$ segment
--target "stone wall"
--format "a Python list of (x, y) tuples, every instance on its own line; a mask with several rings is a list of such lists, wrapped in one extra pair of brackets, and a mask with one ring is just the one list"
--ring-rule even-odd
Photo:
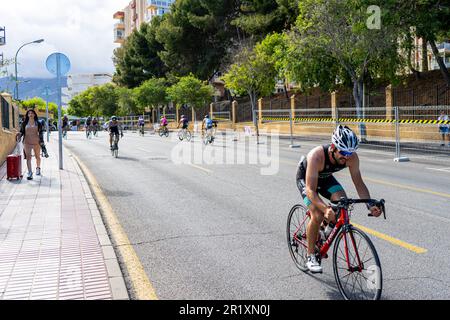
[[(17, 106), (12, 103), (12, 96), (6, 93), (2, 93), (1, 96), (8, 102), (9, 108), (9, 123), (10, 127), (9, 129), (5, 128), (0, 128), (0, 165), (3, 164), (6, 159), (7, 155), (9, 155), (14, 149), (16, 145), (15, 138), (17, 133), (19, 129), (19, 111)], [(2, 119), (2, 109), (0, 106), (0, 119)], [(14, 110), (14, 122), (13, 119), (13, 108)]]

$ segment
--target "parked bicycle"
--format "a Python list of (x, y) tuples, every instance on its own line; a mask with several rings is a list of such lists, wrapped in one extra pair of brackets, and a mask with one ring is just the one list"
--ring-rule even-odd
[[(328, 258), (327, 252), (336, 238), (333, 250), (333, 267), (335, 279), (341, 294), (345, 300), (379, 300), (382, 292), (382, 271), (380, 261), (375, 248), (369, 237), (361, 230), (351, 225), (350, 218), (353, 205), (359, 203), (375, 203), (382, 211), (386, 220), (385, 207), (385, 200), (378, 201), (370, 199), (351, 199), (341, 198), (332, 208), (337, 213), (336, 224), (326, 239), (322, 231), (320, 232), (316, 243), (315, 252), (317, 260)], [(307, 241), (306, 237), (308, 224), (310, 220), (310, 212), (303, 204), (296, 204), (290, 211), (287, 222), (287, 240), (290, 254), (296, 266), (303, 272), (307, 272)]]
[(180, 129), (182, 130), (178, 131), (178, 137), (180, 140), (181, 141), (185, 139), (188, 141), (190, 141), (192, 136), (189, 130), (187, 129)]
[(118, 134), (114, 134), (112, 147), (111, 150), (112, 156), (116, 158), (118, 157), (118, 153), (119, 147), (118, 149), (119, 136)]

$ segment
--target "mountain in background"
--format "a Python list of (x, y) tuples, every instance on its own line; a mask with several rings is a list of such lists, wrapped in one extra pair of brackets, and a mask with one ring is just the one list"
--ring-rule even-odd
[[(57, 88), (56, 78), (19, 78), (19, 100), (26, 100), (35, 97), (40, 97), (46, 100), (45, 91), (45, 87), (48, 86), (49, 88), (49, 102), (58, 103)], [(15, 85), (15, 80), (8, 77), (3, 77), (5, 78), (0, 78), (0, 92), (8, 92), (12, 95), (14, 95)], [(61, 83), (62, 87), (67, 87), (67, 77), (61, 77)], [(30, 82), (23, 82), (28, 81)]]

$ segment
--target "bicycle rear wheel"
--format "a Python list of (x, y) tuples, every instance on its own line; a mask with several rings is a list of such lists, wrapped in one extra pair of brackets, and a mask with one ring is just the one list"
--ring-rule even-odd
[(187, 130), (186, 133), (186, 140), (189, 141), (190, 141), (192, 136), (190, 132), (190, 131)]
[(180, 141), (182, 141), (184, 137), (183, 136), (183, 132), (181, 131), (178, 132), (178, 137)]
[(307, 261), (307, 248), (306, 231), (310, 218), (307, 214), (307, 208), (301, 204), (297, 204), (290, 210), (287, 221), (287, 241), (290, 254), (296, 266), (302, 271), (306, 272), (308, 269), (306, 265)]
[(334, 247), (333, 258), (333, 266), (335, 278), (340, 292), (345, 300), (380, 300), (382, 289), (382, 273), (381, 266), (378, 255), (374, 246), (370, 239), (364, 232), (357, 228), (350, 226), (347, 231), (342, 230), (337, 237)]

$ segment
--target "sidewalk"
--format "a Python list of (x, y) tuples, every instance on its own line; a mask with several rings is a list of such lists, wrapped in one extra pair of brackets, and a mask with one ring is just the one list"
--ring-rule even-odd
[[(42, 177), (34, 175), (31, 181), (26, 180), (26, 162), (23, 161), (24, 178), (20, 181), (6, 181), (6, 171), (4, 165), (0, 171), (0, 299), (9, 300), (122, 300), (129, 299), (124, 280), (117, 259), (101, 217), (88, 185), (78, 165), (68, 154), (64, 152), (64, 170), (59, 170), (58, 157), (58, 147), (55, 140), (46, 145), (51, 157), (42, 159)], [(31, 162), (35, 167), (35, 158)]]

